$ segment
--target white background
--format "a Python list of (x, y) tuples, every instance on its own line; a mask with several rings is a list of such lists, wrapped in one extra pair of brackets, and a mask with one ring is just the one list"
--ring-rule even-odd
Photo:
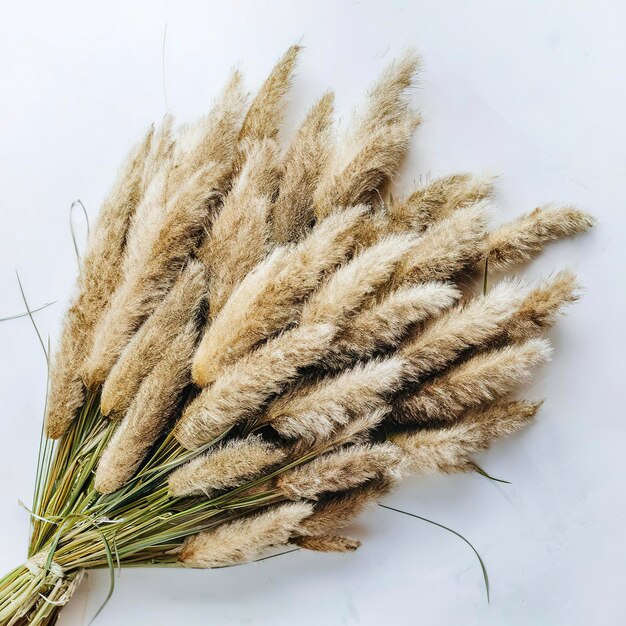
[[(168, 108), (185, 120), (204, 112), (233, 65), (240, 62), (253, 89), (292, 42), (305, 44), (286, 128), (292, 129), (305, 108), (328, 87), (336, 89), (339, 113), (345, 117), (386, 63), (409, 44), (422, 51), (426, 67), (414, 99), (426, 117), (398, 188), (408, 190), (413, 179), (463, 169), (500, 173), (497, 222), (548, 200), (572, 202), (595, 212), (600, 222), (592, 234), (554, 246), (528, 270), (536, 278), (567, 264), (577, 270), (588, 290), (585, 297), (551, 335), (557, 351), (553, 362), (539, 373), (526, 395), (549, 398), (536, 425), (479, 459), (487, 470), (514, 483), (502, 486), (475, 475), (416, 480), (388, 498), (388, 503), (436, 520), (465, 534), (484, 556), (492, 583), (492, 604), (486, 604), (479, 567), (471, 551), (453, 535), (419, 521), (378, 508), (364, 515), (352, 532), (364, 541), (358, 553), (338, 556), (298, 552), (260, 563), (220, 571), (126, 571), (97, 625), (347, 624), (505, 625), (626, 624), (623, 454), (626, 431), (621, 400), (623, 391), (626, 164), (625, 10), (622, 2), (563, 1), (423, 2), (319, 1), (309, 2), (30, 2), (3, 2), (0, 24), (0, 317), (23, 310), (14, 271), (19, 271), (32, 307), (55, 299), (58, 303), (36, 315), (42, 332), (55, 340), (77, 268), (67, 222), (70, 201), (81, 197), (93, 218), (125, 152), (144, 127), (165, 113), (161, 46), (166, 23), (165, 84)], [(22, 319), (0, 323), (0, 568), (7, 570), (24, 559), (28, 520), (16, 499), (30, 500), (45, 384), (45, 365), (29, 321)], [(62, 626), (86, 625), (107, 591), (107, 573), (93, 573), (61, 618)]]

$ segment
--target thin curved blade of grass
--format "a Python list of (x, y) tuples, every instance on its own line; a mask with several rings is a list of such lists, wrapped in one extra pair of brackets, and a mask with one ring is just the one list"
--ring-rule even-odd
[[(17, 314), (16, 314), (2, 318), (0, 318), (0, 322), (2, 322), (21, 318), (29, 316), (29, 312), (27, 311)], [(40, 311), (56, 303), (56, 301), (51, 301), (53, 302), (46, 303), (39, 307), (31, 310), (30, 313), (35, 313)]]
[(479, 466), (475, 463), (472, 463), (475, 472), (493, 481), (505, 484), (512, 484), (511, 482), (506, 480), (497, 478), (492, 476)]
[[(115, 588), (115, 566), (113, 558), (113, 553), (110, 545), (103, 531), (96, 524), (92, 522), (96, 530), (100, 535), (105, 549), (110, 578), (109, 590), (105, 599), (89, 623), (89, 626), (91, 626), (105, 607), (113, 595)], [(116, 559), (119, 561), (119, 555), (117, 552), (117, 548), (115, 548)]]
[(378, 503), (379, 507), (415, 518), (443, 529), (457, 536), (469, 546), (477, 557), (481, 568), (486, 591), (487, 600), (488, 604), (490, 600), (490, 591), (488, 574), (484, 563), (480, 555), (471, 542), (458, 532), (442, 524), (421, 516), (386, 505)]
[(78, 246), (77, 239), (74, 226), (73, 215), (75, 207), (79, 206), (85, 218), (87, 227), (87, 239), (90, 233), (90, 228), (89, 217), (85, 207), (81, 200), (77, 199), (71, 204), (69, 212), (69, 222), (71, 235), (74, 248), (77, 260), (80, 264), (81, 257)]
[(39, 342), (44, 353), (48, 367), (49, 367), (49, 355), (42, 337), (32, 314), (33, 312), (30, 308), (27, 301), (21, 280), (19, 274), (16, 269), (16, 274), (21, 295), (25, 306), (27, 310), (27, 314), (30, 319), (33, 326), (37, 335)]

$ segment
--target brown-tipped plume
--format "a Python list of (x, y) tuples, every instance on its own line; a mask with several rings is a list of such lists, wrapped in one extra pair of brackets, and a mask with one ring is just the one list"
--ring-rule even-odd
[(411, 137), (419, 121), (419, 116), (409, 108), (408, 91), (413, 86), (418, 66), (418, 58), (412, 50), (389, 66), (371, 92), (366, 107), (342, 140), (338, 144), (328, 163), (314, 197), (314, 209), (318, 218), (323, 218), (338, 206), (348, 206), (360, 203), (371, 203), (394, 175), (408, 148)]
[(209, 311), (212, 318), (217, 315), (232, 292), (245, 276), (260, 262), (264, 259), (269, 250), (268, 218), (271, 199), (278, 186), (279, 177), (278, 164), (278, 147), (272, 139), (253, 143), (247, 151), (244, 164), (213, 223), (209, 236), (203, 244), (198, 255), (208, 267), (210, 280), (209, 301)]
[(298, 55), (301, 50), (300, 46), (295, 45), (290, 47), (282, 58), (275, 66), (254, 99), (247, 113), (239, 134), (240, 141), (253, 141), (267, 138), (275, 139), (279, 132), (286, 97), (290, 87)]
[(99, 461), (95, 479), (95, 489), (102, 493), (110, 493), (120, 488), (134, 475), (148, 452), (156, 442), (171, 418), (179, 402), (181, 392), (190, 383), (190, 369), (191, 359), (198, 333), (194, 321), (188, 323), (184, 329), (161, 356), (159, 361), (142, 383), (123, 420), (105, 449)]
[(294, 536), (298, 535), (299, 524), (313, 512), (311, 503), (295, 502), (272, 507), (258, 514), (253, 514), (221, 525), (188, 538), (184, 542), (178, 559), (186, 566), (204, 568), (226, 566), (250, 561), (272, 546), (285, 544)]
[(338, 369), (379, 352), (396, 346), (412, 326), (429, 318), (452, 306), (460, 297), (460, 292), (450, 284), (432, 282), (398, 289), (354, 315), (332, 344), (331, 349), (324, 359), (324, 365), (333, 369)]
[(235, 361), (264, 339), (278, 332), (298, 318), (303, 301), (317, 286), (326, 273), (333, 269), (347, 257), (356, 245), (360, 225), (367, 211), (366, 207), (355, 207), (331, 215), (315, 227), (307, 237), (295, 246), (278, 248), (240, 283), (204, 335), (194, 358), (193, 369), (193, 380), (202, 387), (214, 381), (223, 367)]
[(204, 494), (208, 496), (217, 491), (237, 487), (259, 476), (263, 471), (285, 459), (286, 452), (256, 436), (251, 436), (244, 439), (233, 440), (215, 450), (210, 450), (174, 471), (168, 478), (169, 493), (176, 497)]
[(570, 271), (565, 270), (560, 272), (553, 278), (537, 289), (533, 290), (524, 300), (517, 311), (505, 325), (505, 339), (511, 341), (523, 341), (539, 334), (553, 325), (562, 309), (578, 299), (580, 287), (576, 278)]
[(315, 383), (301, 385), (279, 398), (268, 409), (264, 419), (280, 434), (286, 437), (303, 441), (310, 445), (321, 443), (331, 438), (338, 428), (347, 424), (360, 416), (384, 407), (389, 396), (396, 391), (402, 379), (406, 363), (401, 359), (392, 357), (387, 359), (365, 363), (343, 372), (337, 376), (323, 379)]
[(158, 141), (153, 128), (149, 130), (144, 139), (134, 147), (120, 171), (117, 181), (101, 208), (97, 222), (90, 237), (78, 280), (78, 291), (73, 303), (66, 314), (60, 341), (50, 372), (50, 387), (45, 422), (46, 436), (56, 439), (64, 433), (84, 401), (85, 391), (81, 376), (82, 364), (93, 342), (95, 329), (109, 298), (120, 282), (123, 256), (130, 222), (152, 173), (147, 162), (149, 155)]
[(360, 547), (361, 542), (357, 540), (348, 537), (335, 535), (320, 535), (316, 536), (308, 536), (298, 537), (291, 541), (303, 549), (322, 552), (337, 552), (342, 553), (354, 551)]
[(422, 422), (432, 420), (450, 420), (461, 414), (464, 410), (498, 398), (511, 391), (514, 386), (530, 379), (533, 368), (549, 360), (552, 350), (548, 341), (540, 339), (532, 339), (520, 344), (516, 344), (474, 356), (445, 374), (423, 385), (415, 395), (406, 397), (396, 402), (394, 416), (401, 422)]
[(475, 467), (471, 459), (472, 454), (485, 450), (497, 439), (511, 434), (527, 426), (533, 419), (541, 404), (528, 402), (516, 401), (493, 404), (479, 410), (474, 410), (463, 416), (459, 422), (446, 428), (428, 429), (396, 434), (391, 437), (391, 441), (405, 452), (405, 462), (409, 471), (417, 473), (472, 471)]
[(503, 270), (513, 265), (527, 262), (534, 258), (550, 242), (575, 235), (586, 231), (594, 224), (594, 218), (587, 213), (570, 207), (559, 208), (539, 207), (533, 211), (518, 218), (502, 226), (490, 234), (487, 247), (489, 266), (495, 270)]
[(267, 399), (276, 394), (297, 377), (301, 369), (316, 363), (327, 350), (336, 332), (336, 328), (328, 324), (310, 324), (285, 331), (224, 369), (213, 385), (205, 388), (187, 407), (175, 430), (175, 436), (182, 445), (189, 449), (193, 449), (214, 439), (234, 425), (258, 413)]
[(102, 388), (101, 401), (101, 411), (106, 415), (111, 413), (119, 414), (125, 411), (131, 403), (142, 381), (161, 359), (163, 354), (196, 313), (206, 292), (206, 277), (204, 265), (196, 261), (191, 261), (181, 273), (171, 290), (133, 337), (110, 372)]
[(367, 506), (374, 503), (389, 492), (394, 483), (392, 477), (383, 477), (372, 480), (365, 484), (341, 493), (336, 493), (323, 496), (316, 502), (313, 514), (303, 521), (300, 529), (303, 535), (315, 536), (333, 534), (349, 525)]
[(403, 201), (392, 203), (387, 212), (391, 231), (396, 232), (410, 231), (416, 233), (426, 230), (429, 226), (450, 216), (455, 210), (481, 200), (489, 198), (493, 191), (493, 178), (468, 174), (455, 174), (437, 179), (412, 193)]
[(291, 142), (284, 159), (282, 176), (279, 195), (272, 207), (271, 217), (272, 227), (272, 239), (277, 243), (283, 245), (301, 239), (310, 228), (315, 218), (313, 207), (313, 195), (320, 179), (321, 173), (327, 161), (330, 149), (330, 132), (332, 121), (334, 95), (327, 92), (310, 111)]
[(408, 337), (399, 353), (407, 362), (406, 375), (413, 381), (419, 381), (427, 375), (442, 369), (469, 348), (476, 349), (484, 348), (496, 337), (502, 334), (503, 327), (517, 313), (527, 291), (522, 282), (514, 280), (503, 280), (484, 296), (477, 296), (464, 305), (460, 305), (440, 316), (424, 329), (419, 329)]
[(294, 500), (303, 499), (317, 500), (320, 494), (344, 491), (362, 485), (370, 480), (388, 476), (392, 478), (397, 474), (401, 458), (396, 447), (388, 443), (370, 445), (366, 444), (350, 446), (318, 457), (279, 476), (277, 482), (277, 488), (287, 497)]
[(407, 284), (437, 280), (448, 280), (466, 268), (474, 265), (483, 254), (489, 205), (487, 201), (483, 200), (456, 211), (449, 217), (431, 227), (421, 238), (411, 254), (407, 255), (398, 268), (391, 281), (390, 290)]

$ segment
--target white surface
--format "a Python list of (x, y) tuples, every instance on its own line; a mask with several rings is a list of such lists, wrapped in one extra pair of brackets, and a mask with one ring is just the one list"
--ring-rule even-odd
[[(514, 483), (503, 487), (476, 476), (444, 477), (412, 482), (386, 501), (446, 524), (470, 537), (486, 561), (492, 584), (492, 603), (486, 603), (478, 564), (469, 549), (454, 536), (416, 520), (378, 508), (363, 517), (353, 532), (365, 545), (354, 555), (332, 556), (300, 552), (252, 565), (217, 571), (124, 571), (112, 600), (97, 625), (348, 624), (509, 625), (622, 624), (626, 618), (622, 595), (625, 583), (623, 444), (626, 428), (618, 403), (623, 392), (625, 215), (626, 207), (625, 109), (626, 10), (621, 2), (346, 2), (162, 2), (3, 2), (0, 25), (0, 199), (0, 317), (23, 310), (14, 273), (18, 268), (32, 306), (56, 299), (58, 304), (36, 315), (43, 333), (55, 339), (76, 269), (68, 225), (68, 206), (79, 196), (93, 217), (123, 154), (142, 128), (164, 113), (161, 54), (164, 26), (168, 24), (165, 70), (167, 99), (173, 112), (185, 118), (203, 113), (233, 64), (241, 60), (251, 86), (256, 86), (289, 43), (305, 43), (287, 127), (326, 87), (337, 89), (339, 111), (346, 115), (381, 69), (407, 43), (419, 47), (426, 69), (415, 100), (426, 115), (400, 188), (421, 175), (463, 169), (500, 172), (500, 221), (547, 200), (574, 202), (595, 212), (600, 223), (591, 235), (554, 246), (528, 270), (534, 277), (568, 264), (578, 270), (589, 292), (551, 335), (557, 350), (553, 362), (541, 371), (527, 395), (549, 397), (537, 425), (480, 458), (485, 469)], [(28, 320), (0, 323), (0, 387), (2, 436), (0, 442), (0, 568), (8, 569), (24, 559), (28, 515), (16, 503), (30, 498), (45, 382), (45, 366)], [(96, 573), (60, 619), (63, 626), (86, 624), (106, 593), (106, 573)]]

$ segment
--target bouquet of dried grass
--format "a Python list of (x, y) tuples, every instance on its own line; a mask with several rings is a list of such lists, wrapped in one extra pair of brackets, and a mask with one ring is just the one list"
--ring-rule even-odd
[[(175, 127), (169, 115), (134, 147), (101, 211), (80, 270), (77, 288), (50, 371), (49, 397), (37, 473), (28, 561), (0, 581), (0, 624), (52, 624), (88, 568), (109, 568), (113, 580), (115, 566), (219, 567), (250, 561), (269, 547), (290, 543), (311, 550), (345, 552), (360, 544), (340, 533), (367, 504), (375, 502), (406, 474), (476, 470), (472, 455), (532, 421), (540, 402), (505, 399), (508, 394), (551, 356), (550, 344), (539, 336), (579, 293), (575, 277), (566, 270), (537, 286), (506, 278), (487, 291), (487, 271), (500, 271), (531, 259), (547, 242), (587, 230), (593, 219), (574, 208), (540, 208), (490, 233), (489, 227), (491, 180), (459, 173), (430, 182), (403, 199), (384, 199), (420, 119), (408, 97), (419, 63), (412, 52), (390, 65), (345, 133), (337, 138), (332, 129), (333, 96), (326, 93), (308, 113), (284, 151), (276, 139), (299, 48), (290, 48), (250, 104), (236, 71), (208, 115), (192, 126)], [(485, 271), (484, 294), (461, 293), (469, 276)]]

